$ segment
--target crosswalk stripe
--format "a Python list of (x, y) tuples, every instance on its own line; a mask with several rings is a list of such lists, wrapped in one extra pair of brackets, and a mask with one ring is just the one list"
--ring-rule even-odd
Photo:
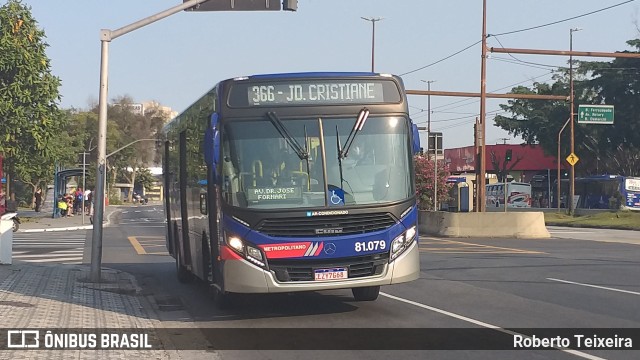
[(36, 254), (21, 254), (15, 255), (12, 257), (21, 259), (30, 258), (44, 258), (57, 259), (56, 256), (63, 256), (78, 255), (82, 256), (83, 252), (65, 252), (63, 253), (58, 253)]
[(45, 262), (50, 262), (54, 261), (58, 262), (63, 261), (81, 261), (83, 257), (67, 257), (63, 258), (58, 258), (38, 259), (27, 259), (29, 260), (24, 259), (20, 259), (21, 261), (38, 263)]

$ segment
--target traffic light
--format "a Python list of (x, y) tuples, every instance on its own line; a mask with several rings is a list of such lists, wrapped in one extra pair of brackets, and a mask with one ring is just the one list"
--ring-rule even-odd
[(297, 11), (297, 0), (283, 0), (283, 10), (292, 11)]
[(510, 149), (508, 149), (506, 150), (505, 159), (507, 162), (512, 160), (512, 150)]

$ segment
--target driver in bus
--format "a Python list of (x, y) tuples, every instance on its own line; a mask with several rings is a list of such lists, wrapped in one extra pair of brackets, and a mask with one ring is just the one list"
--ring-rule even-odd
[(302, 181), (302, 174), (300, 161), (296, 154), (288, 154), (284, 160), (281, 164), (281, 169), (279, 175), (278, 175), (276, 184), (279, 186), (301, 186), (303, 182)]

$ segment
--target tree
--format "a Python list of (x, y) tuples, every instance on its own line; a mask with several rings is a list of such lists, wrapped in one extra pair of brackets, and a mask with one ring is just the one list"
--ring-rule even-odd
[[(133, 99), (129, 96), (122, 96), (113, 100), (114, 104), (109, 107), (109, 117), (108, 140), (107, 148), (109, 153), (129, 144), (131, 145), (114, 154), (108, 159), (109, 169), (111, 173), (109, 180), (111, 184), (117, 180), (134, 185), (139, 171), (146, 168), (156, 160), (155, 144), (151, 141), (142, 141), (132, 144), (135, 141), (143, 139), (154, 139), (162, 128), (169, 116), (166, 112), (162, 111), (157, 103), (153, 103), (145, 109), (143, 114), (133, 112)], [(132, 201), (132, 192), (129, 192), (128, 200)]]
[[(0, 8), (0, 153), (6, 157), (9, 175), (18, 173), (32, 181), (38, 177), (46, 175), (46, 172), (39, 174), (30, 173), (29, 168), (40, 167), (48, 167), (53, 163), (52, 159), (57, 155), (59, 144), (56, 140), (65, 125), (65, 118), (58, 108), (60, 79), (51, 74), (50, 62), (45, 53), (47, 45), (44, 41), (45, 32), (37, 27), (37, 23), (32, 16), (30, 7), (23, 5), (20, 0), (10, 0)], [(8, 189), (11, 193), (11, 181), (8, 177)]]
[(136, 188), (145, 189), (143, 190), (149, 191), (157, 180), (148, 168), (143, 168), (137, 173), (135, 187)]
[[(613, 105), (615, 109), (615, 125), (596, 126), (584, 125), (585, 146), (591, 155), (591, 161), (598, 171), (631, 176), (640, 174), (640, 58), (617, 58), (610, 62), (580, 62), (579, 72), (591, 75), (589, 79), (583, 85), (590, 90), (582, 94), (583, 103)], [(627, 41), (628, 45), (636, 48), (636, 54), (640, 48), (640, 39)]]
[(523, 158), (521, 155), (516, 155), (515, 160), (509, 161), (507, 160), (506, 155), (502, 160), (502, 164), (500, 164), (501, 159), (499, 155), (497, 155), (493, 149), (490, 153), (491, 162), (495, 173), (496, 173), (499, 182), (507, 182), (507, 177), (509, 173)]
[[(434, 178), (435, 176), (434, 161), (422, 155), (414, 155), (415, 173), (416, 193), (418, 200), (418, 207), (422, 210), (433, 210), (434, 206)], [(447, 183), (447, 179), (450, 173), (447, 165), (443, 161), (438, 161), (437, 186), (437, 197), (439, 204), (447, 200), (451, 186)]]

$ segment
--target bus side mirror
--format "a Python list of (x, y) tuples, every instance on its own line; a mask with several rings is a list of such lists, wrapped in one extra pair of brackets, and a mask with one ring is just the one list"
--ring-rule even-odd
[(416, 154), (420, 153), (421, 149), (420, 144), (420, 140), (419, 136), (418, 127), (416, 124), (412, 124), (412, 137), (413, 153)]

